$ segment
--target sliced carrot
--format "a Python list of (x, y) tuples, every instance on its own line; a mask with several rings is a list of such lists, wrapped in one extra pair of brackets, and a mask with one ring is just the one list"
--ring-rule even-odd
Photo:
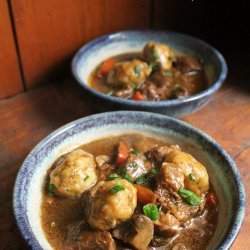
[(121, 164), (128, 158), (129, 154), (129, 148), (127, 144), (123, 141), (120, 141), (118, 145), (117, 161), (117, 164)]
[(138, 91), (136, 91), (133, 96), (132, 99), (137, 101), (141, 101), (144, 100), (144, 96)]
[(208, 192), (206, 195), (206, 199), (208, 203), (211, 207), (216, 208), (218, 205), (218, 199), (215, 193), (213, 192)]
[(137, 201), (142, 204), (155, 203), (156, 200), (158, 196), (157, 195), (153, 193), (153, 191), (146, 187), (141, 185), (135, 184), (133, 185), (136, 187), (137, 191)]
[(111, 69), (115, 66), (116, 62), (116, 61), (111, 58), (110, 58), (106, 60), (105, 60), (100, 67), (100, 69), (98, 71), (97, 77), (101, 78), (107, 76), (107, 75)]

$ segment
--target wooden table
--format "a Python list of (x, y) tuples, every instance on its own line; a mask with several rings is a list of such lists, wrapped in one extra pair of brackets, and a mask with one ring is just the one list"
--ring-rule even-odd
[[(6, 100), (0, 101), (0, 249), (28, 249), (17, 228), (12, 209), (12, 193), (16, 175), (24, 159), (33, 147), (44, 137), (57, 128), (75, 119), (98, 112), (95, 108), (92, 107), (87, 97), (73, 80), (69, 79), (35, 89)], [(240, 64), (233, 61), (229, 65), (233, 65), (234, 71), (231, 71), (225, 85), (216, 95), (210, 104), (194, 114), (190, 115), (183, 120), (204, 131), (215, 139), (225, 148), (235, 161), (241, 174), (246, 190), (247, 195), (250, 196), (250, 164), (250, 91), (249, 86), (250, 82), (246, 80), (248, 72), (247, 64)], [(245, 220), (239, 234), (231, 249), (250, 249), (250, 211), (250, 204), (248, 200)]]

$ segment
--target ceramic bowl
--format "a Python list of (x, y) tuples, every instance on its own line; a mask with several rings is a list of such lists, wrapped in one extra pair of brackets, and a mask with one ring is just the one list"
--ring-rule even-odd
[[(166, 31), (159, 31), (148, 30), (144, 31), (123, 31), (103, 36), (90, 42), (81, 48), (74, 57), (72, 63), (72, 71), (75, 78), (87, 93), (91, 96), (93, 104), (102, 111), (121, 110), (138, 110), (154, 112), (164, 114), (170, 116), (181, 117), (191, 113), (202, 107), (209, 102), (209, 101), (225, 80), (227, 73), (227, 66), (223, 57), (216, 49), (204, 42), (196, 38), (186, 35), (178, 33)], [(164, 43), (170, 46), (177, 54), (189, 54), (202, 59), (204, 63), (205, 72), (209, 87), (205, 90), (199, 93), (186, 98), (163, 101), (137, 101), (119, 98), (102, 93), (92, 88), (88, 84), (90, 75), (97, 66), (106, 59), (121, 54), (135, 52), (140, 52), (148, 41), (154, 41), (158, 43)]]
[(52, 164), (57, 157), (81, 145), (97, 139), (124, 133), (139, 133), (173, 143), (177, 143), (186, 151), (193, 155), (206, 166), (212, 184), (218, 196), (220, 205), (219, 214), (218, 225), (214, 235), (207, 249), (228, 249), (234, 240), (240, 228), (244, 216), (245, 206), (245, 194), (241, 178), (234, 163), (228, 154), (212, 138), (184, 122), (162, 115), (144, 112), (132, 111), (121, 111), (117, 112), (104, 113), (83, 118), (70, 123), (60, 128), (41, 141), (31, 152), (27, 157), (20, 169), (15, 184), (13, 200), (14, 212), (19, 229), (29, 245), (32, 249), (52, 249), (46, 238), (41, 226), (40, 213), (42, 190), (45, 180), (45, 175), (46, 171)]

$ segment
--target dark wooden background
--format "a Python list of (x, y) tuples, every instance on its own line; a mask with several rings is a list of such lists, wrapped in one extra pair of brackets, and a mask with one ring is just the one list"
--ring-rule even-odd
[(194, 0), (69, 0), (0, 0), (0, 99), (6, 98), (40, 85), (63, 78), (70, 73), (70, 60), (77, 49), (90, 40), (106, 33), (126, 29), (147, 28), (166, 29), (178, 31), (197, 36), (211, 43), (224, 53), (240, 53), (247, 54), (245, 50), (249, 48), (249, 29), (247, 25), (247, 18), (249, 14), (246, 3), (225, 1)]

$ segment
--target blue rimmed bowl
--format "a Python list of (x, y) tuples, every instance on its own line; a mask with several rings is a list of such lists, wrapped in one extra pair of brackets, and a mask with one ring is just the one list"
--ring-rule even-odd
[[(88, 43), (79, 50), (74, 57), (72, 63), (72, 71), (76, 80), (91, 97), (94, 105), (102, 111), (121, 110), (137, 110), (154, 112), (164, 114), (169, 116), (182, 117), (195, 111), (207, 104), (216, 92), (221, 86), (227, 75), (227, 66), (224, 58), (216, 49), (204, 42), (196, 38), (186, 35), (178, 33), (166, 31), (156, 31), (150, 30), (132, 31), (123, 31), (103, 36)], [(90, 75), (93, 71), (101, 62), (110, 57), (126, 53), (136, 52), (140, 52), (148, 41), (154, 41), (158, 43), (164, 43), (168, 45), (178, 54), (189, 54), (202, 59), (204, 63), (205, 74), (208, 82), (209, 87), (203, 91), (199, 93), (182, 99), (178, 99), (162, 101), (137, 101), (119, 98), (102, 93), (92, 88), (88, 85)]]
[(35, 147), (28, 156), (21, 167), (16, 180), (14, 191), (13, 202), (14, 212), (19, 229), (29, 245), (34, 249), (52, 249), (42, 229), (40, 214), (41, 208), (42, 188), (44, 184), (46, 171), (52, 164), (57, 157), (81, 145), (100, 138), (127, 133), (139, 133), (173, 143), (179, 144), (185, 151), (190, 153), (206, 166), (212, 184), (218, 197), (220, 205), (217, 228), (211, 240), (207, 249), (228, 249), (236, 237), (243, 220), (245, 209), (245, 194), (243, 185), (238, 171), (233, 161), (227, 153), (211, 137), (182, 121), (162, 115), (144, 112), (130, 111), (122, 111), (116, 112), (104, 113), (83, 118), (70, 123), (60, 128), (48, 136)]

